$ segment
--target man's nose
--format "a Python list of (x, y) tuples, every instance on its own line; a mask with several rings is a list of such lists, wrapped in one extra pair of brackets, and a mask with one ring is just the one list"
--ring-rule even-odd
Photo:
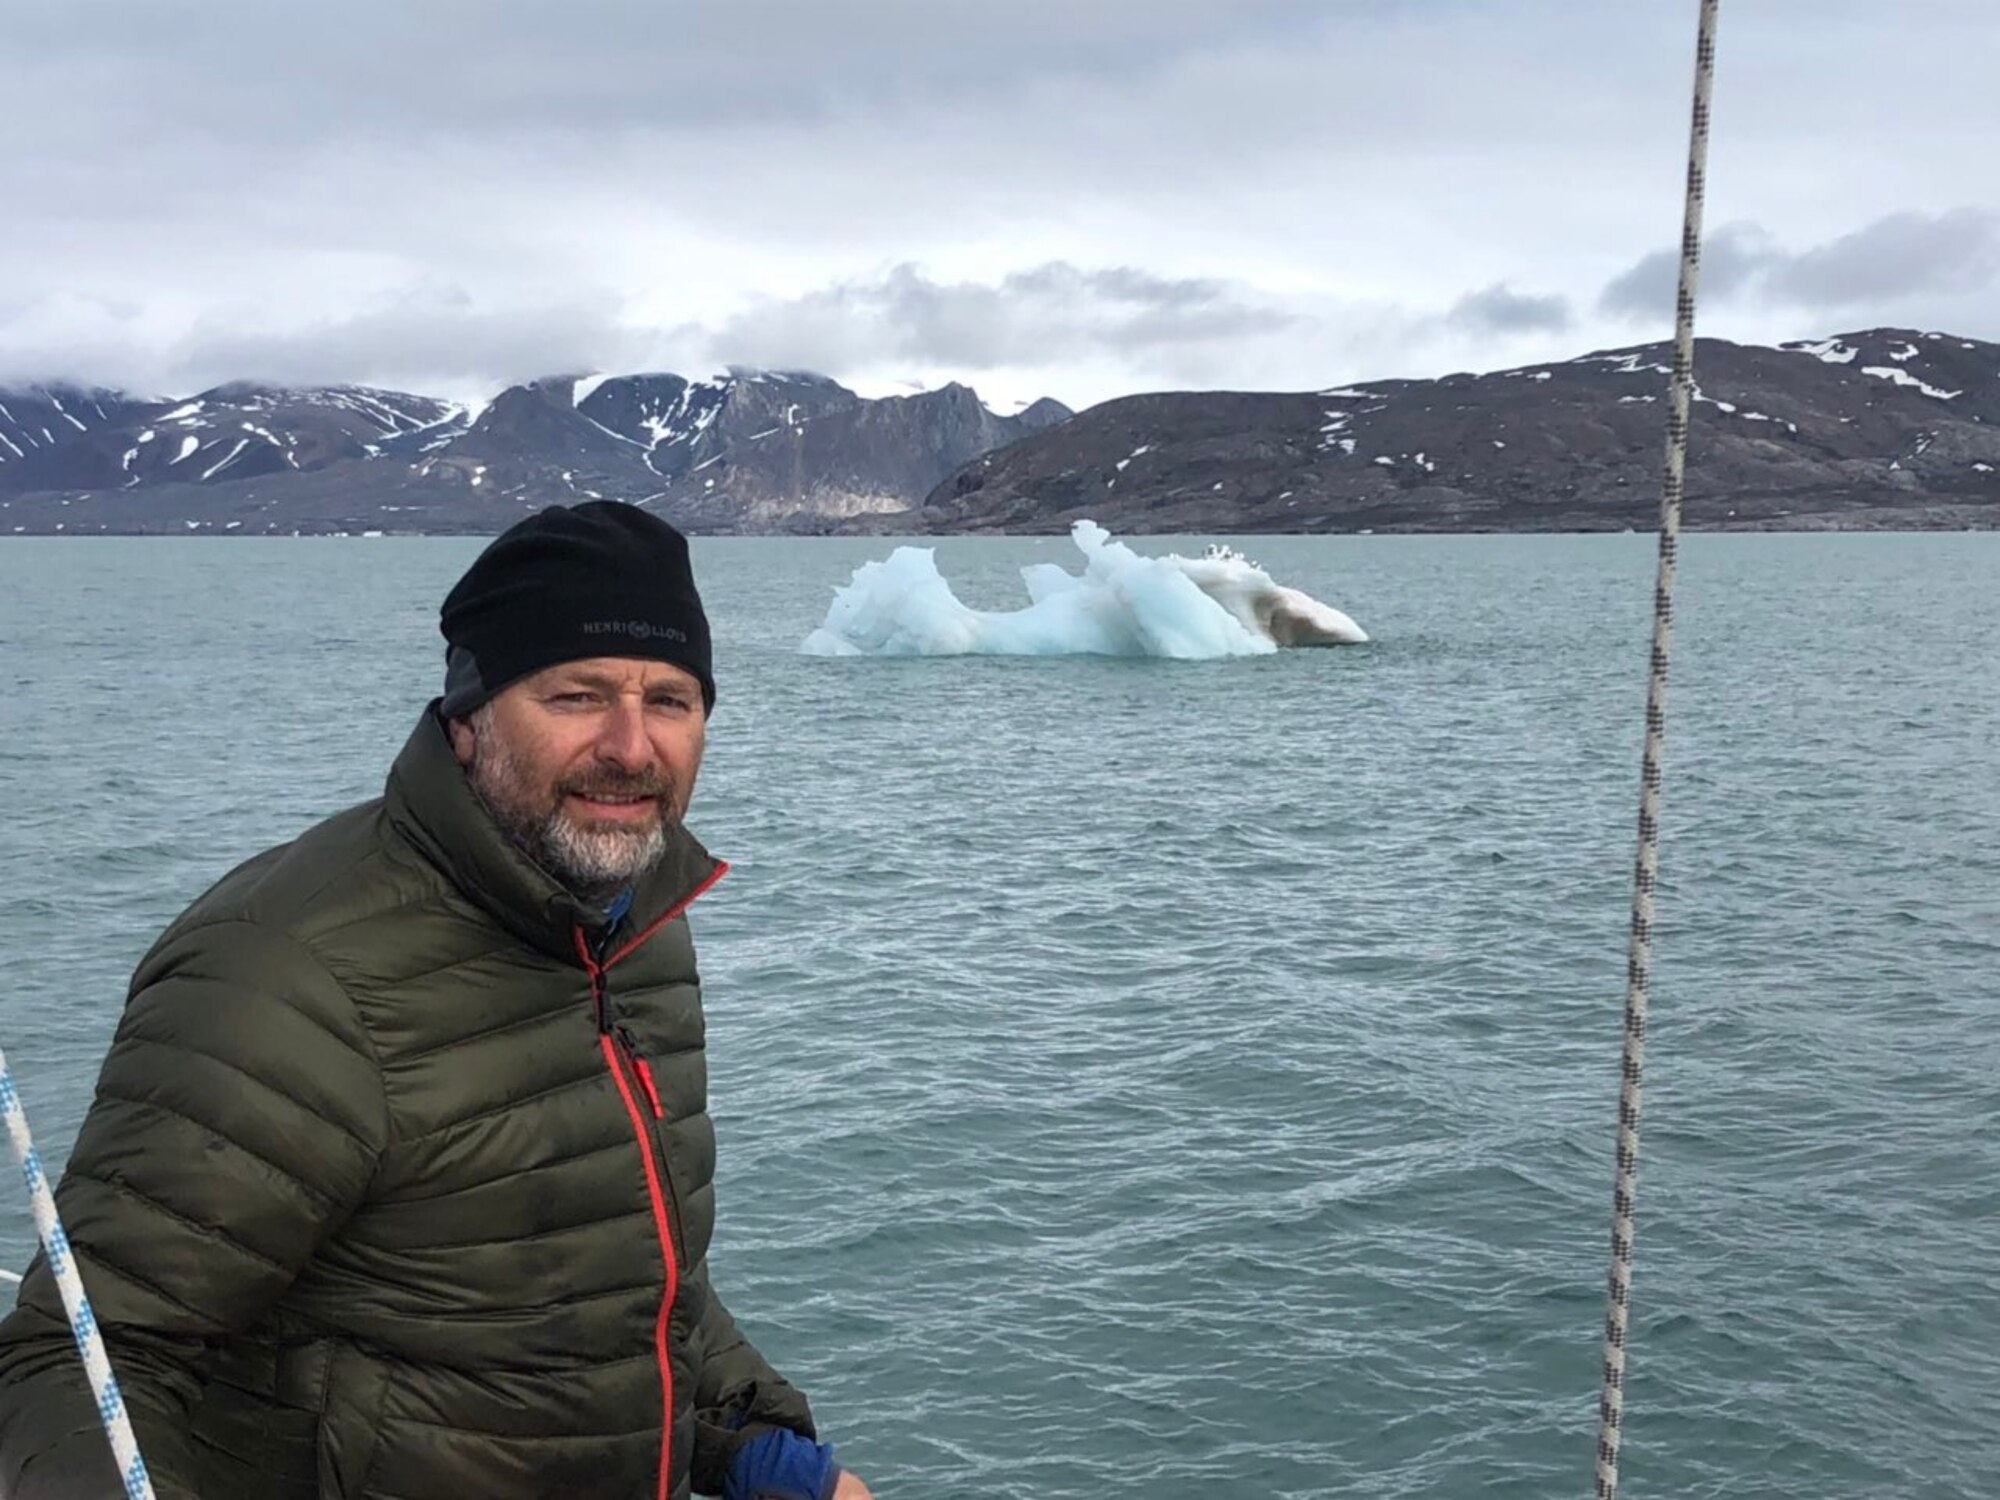
[(647, 768), (654, 759), (653, 747), (646, 732), (644, 706), (638, 700), (619, 698), (612, 705), (601, 728), (596, 747), (599, 758), (624, 770), (635, 771)]

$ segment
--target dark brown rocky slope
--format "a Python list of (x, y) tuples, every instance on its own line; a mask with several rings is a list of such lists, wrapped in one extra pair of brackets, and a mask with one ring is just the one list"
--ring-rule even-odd
[[(1372, 382), (1310, 394), (1189, 393), (1135, 396), (1102, 404), (1059, 426), (968, 464), (936, 488), (904, 529), (934, 532), (1058, 532), (1085, 515), (1119, 532), (1479, 531), (1644, 529), (1657, 524), (1670, 346), (1650, 345), (1489, 374)], [(2000, 346), (1943, 334), (1880, 330), (1776, 348), (1699, 341), (1686, 516), (1690, 525), (1715, 528), (1993, 527), (2000, 524)]]

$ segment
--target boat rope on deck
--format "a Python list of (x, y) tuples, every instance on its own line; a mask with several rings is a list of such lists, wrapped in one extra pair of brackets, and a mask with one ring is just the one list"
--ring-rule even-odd
[(1718, 0), (1701, 0), (1677, 301), (1675, 350), (1672, 367), (1636, 854), (1633, 879), (1611, 1247), (1595, 1489), (1598, 1500), (1614, 1500), (1618, 1490), (1645, 1042), (1658, 853), (1658, 834), (1673, 596), (1684, 493), (1693, 357), (1693, 330), (1703, 211)]
[(15, 1156), (25, 1178), (47, 1263), (56, 1280), (125, 1491), (130, 1500), (153, 1500), (154, 1492), (98, 1326), (58, 1214), (53, 1193), (33, 1140), (4, 1050), (0, 1048), (0, 1105)]

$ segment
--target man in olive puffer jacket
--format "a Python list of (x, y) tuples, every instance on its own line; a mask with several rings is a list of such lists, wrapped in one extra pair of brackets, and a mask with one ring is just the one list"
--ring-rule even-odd
[[(706, 1105), (701, 1001), (684, 909), (725, 871), (682, 827), (714, 698), (708, 629), (680, 533), (636, 507), (605, 502), (542, 512), (494, 541), (445, 600), (446, 682), (393, 765), (383, 797), (340, 814), (230, 873), (172, 925), (142, 961), (57, 1199), (161, 1500), (677, 1500), (693, 1492), (802, 1500), (866, 1500), (869, 1491), (818, 1443), (806, 1401), (749, 1344), (708, 1282), (716, 1143)], [(0, 1493), (16, 1500), (108, 1500), (123, 1493), (51, 1274), (39, 1257), (0, 1332)]]

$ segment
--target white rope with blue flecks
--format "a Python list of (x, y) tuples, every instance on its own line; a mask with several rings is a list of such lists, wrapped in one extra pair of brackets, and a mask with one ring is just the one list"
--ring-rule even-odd
[(0, 1050), (0, 1104), (13, 1150), (25, 1178), (41, 1242), (51, 1271), (56, 1279), (126, 1493), (130, 1500), (153, 1500), (154, 1493), (98, 1327), (57, 1212), (55, 1200), (32, 1137), (4, 1050)]
[(1692, 378), (1694, 310), (1699, 263), (1718, 0), (1701, 1), (1670, 399), (1636, 859), (1633, 886), (1612, 1237), (1596, 1474), (1597, 1500), (1616, 1500), (1621, 1437), (1646, 1021), (1658, 852), (1658, 826), (1673, 593), (1683, 498)]

